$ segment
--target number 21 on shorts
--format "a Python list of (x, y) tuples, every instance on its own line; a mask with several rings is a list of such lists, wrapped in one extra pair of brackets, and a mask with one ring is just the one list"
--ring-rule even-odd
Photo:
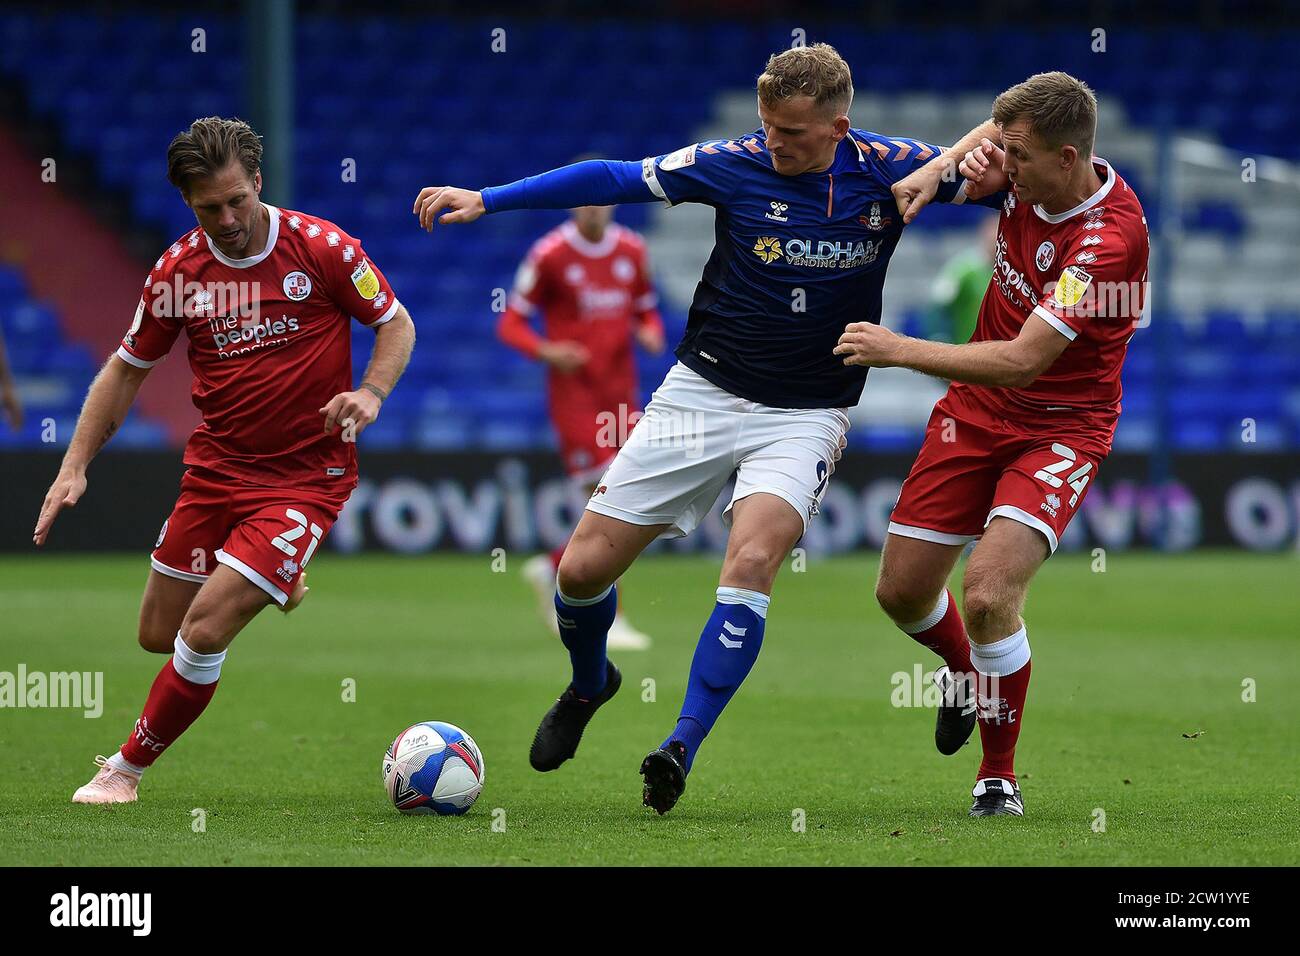
[[(290, 518), (295, 524), (272, 539), (272, 545), (292, 559), (297, 555), (298, 549), (291, 543), (304, 535), (308, 529), (308, 519), (300, 511), (290, 508), (286, 510), (286, 517)], [(305, 567), (319, 544), (323, 532), (321, 527), (314, 522), (309, 525), (312, 538), (299, 564), (300, 567)]]
[(1061, 473), (1066, 471), (1077, 464), (1079, 458), (1071, 448), (1059, 443), (1053, 443), (1051, 450), (1054, 455), (1058, 456), (1059, 460), (1036, 471), (1034, 477), (1054, 489), (1068, 483), (1074, 492), (1068, 503), (1069, 507), (1073, 508), (1090, 480), (1093, 466), (1091, 462), (1085, 462), (1065, 478), (1060, 477)]

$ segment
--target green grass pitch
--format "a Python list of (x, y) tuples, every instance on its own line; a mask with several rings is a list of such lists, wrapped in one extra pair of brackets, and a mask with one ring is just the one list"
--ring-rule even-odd
[[(874, 555), (811, 561), (802, 573), (782, 570), (757, 667), (704, 746), (679, 807), (662, 819), (640, 805), (639, 759), (673, 726), (699, 627), (712, 606), (716, 559), (655, 557), (640, 562), (623, 582), (633, 620), (657, 638), (652, 652), (619, 656), (624, 688), (590, 725), (577, 759), (546, 776), (530, 770), (526, 755), (537, 721), (567, 680), (567, 657), (540, 625), (514, 556), (503, 574), (485, 557), (343, 557), (325, 552), (313, 563), (312, 596), (289, 618), (268, 610), (235, 641), (213, 706), (145, 778), (139, 803), (111, 808), (73, 806), (68, 797), (127, 734), (162, 659), (137, 648), (134, 627), (148, 557), (0, 558), (0, 671), (104, 671), (104, 714), (95, 720), (68, 709), (0, 709), (0, 864), (106, 865), (419, 864), (959, 864), (963, 865), (1294, 864), (1300, 859), (1300, 762), (1295, 759), (1300, 710), (1296, 556), (1112, 554), (1105, 573), (1094, 573), (1088, 555), (1058, 555), (1040, 572), (1026, 612), (1035, 664), (1017, 761), (1028, 812), (1024, 819), (967, 819), (979, 737), (953, 758), (934, 751), (932, 710), (892, 706), (892, 675), (932, 661), (886, 620), (873, 601)], [(380, 781), (380, 757), (397, 731), (424, 718), (448, 720), (469, 730), (484, 751), (487, 774), (483, 797), (464, 818), (402, 817), (388, 805)], [(356, 680), (356, 702), (342, 700), (347, 678)], [(206, 814), (206, 832), (193, 830), (198, 807)], [(1247, 678), (1255, 683), (1255, 701), (1242, 700)]]

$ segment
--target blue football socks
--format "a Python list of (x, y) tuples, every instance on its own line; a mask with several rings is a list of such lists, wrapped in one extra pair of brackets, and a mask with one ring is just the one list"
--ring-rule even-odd
[(666, 747), (674, 739), (686, 745), (688, 771), (703, 740), (752, 668), (762, 645), (769, 596), (752, 590), (730, 587), (718, 587), (715, 607), (701, 634), (691, 665), (687, 690), (677, 726), (662, 746)]
[(557, 589), (555, 603), (561, 641), (569, 653), (573, 672), (572, 686), (579, 697), (591, 699), (604, 689), (607, 678), (606, 647), (608, 631), (614, 619), (617, 606), (617, 588), (612, 584), (605, 592), (593, 598), (581, 599), (567, 597)]

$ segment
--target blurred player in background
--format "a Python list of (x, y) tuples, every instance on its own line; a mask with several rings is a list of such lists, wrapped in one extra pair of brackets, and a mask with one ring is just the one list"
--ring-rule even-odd
[[(498, 325), (498, 338), (525, 355), (547, 363), (547, 402), (566, 471), (589, 497), (640, 413), (633, 343), (655, 356), (664, 350), (664, 336), (643, 239), (634, 232), (613, 222), (612, 206), (585, 206), (572, 209), (572, 218), (535, 242), (518, 270), (512, 295)], [(536, 595), (544, 622), (558, 636), (554, 601), (556, 574), (566, 543), (548, 554), (535, 556), (523, 565), (523, 573)], [(609, 649), (640, 650), (650, 647), (650, 638), (629, 624), (621, 606), (623, 594), (608, 636)], [(528, 321), (540, 311), (543, 325), (541, 335)]]
[(981, 303), (991, 276), (998, 229), (998, 215), (988, 214), (979, 227), (977, 244), (961, 250), (944, 264), (932, 287), (930, 308), (926, 311), (925, 334), (929, 340), (960, 344), (969, 341), (975, 330)]
[[(357, 240), (324, 219), (261, 203), (261, 139), (244, 121), (209, 116), (177, 135), (168, 148), (168, 176), (200, 224), (165, 251), (150, 272), (131, 328), (92, 384), (62, 465), (45, 499), (34, 533), (34, 544), (42, 545), (61, 509), (74, 506), (87, 488), (86, 468), (124, 420), (143, 380), (184, 331), (194, 380), (192, 397), (203, 418), (186, 445), (180, 497), (158, 536), (140, 612), (139, 641), (146, 650), (173, 654), (157, 675), (135, 728), (117, 753), (95, 759), (101, 770), (72, 796), (75, 803), (134, 802), (142, 773), (198, 718), (213, 697), (230, 642), (262, 609), (273, 603), (287, 611), (303, 599), (306, 567), (357, 483), (356, 436), (374, 419), (405, 367), (415, 339), (412, 321)], [(375, 348), (361, 385), (352, 390), (351, 318), (376, 330)]]
[[(943, 691), (935, 742), (943, 754), (956, 753), (979, 723), (983, 752), (969, 814), (1023, 816), (1024, 806), (1013, 765), (1032, 666), (1026, 626), (1021, 616), (1030, 580), (1054, 550), (1111, 447), (1120, 410), (1122, 362), (1143, 311), (1149, 245), (1145, 215), (1135, 193), (1107, 162), (1092, 154), (1097, 122), (1097, 101), (1088, 86), (1065, 73), (1038, 74), (999, 95), (992, 108), (1002, 146), (986, 140), (967, 154), (960, 167), (973, 197), (1004, 194), (992, 280), (984, 297), (973, 342), (949, 345), (908, 338), (867, 323), (850, 324), (835, 351), (849, 364), (906, 367), (954, 382), (935, 406), (923, 445), (891, 517), (877, 588), (877, 600), (903, 631), (944, 658), (936, 678)], [(963, 546), (977, 537), (963, 580), (963, 616), (945, 586)]]
[(0, 408), (8, 422), (10, 428), (16, 431), (22, 427), (23, 417), (23, 410), (9, 363), (2, 331), (0, 331)]
[[(553, 771), (575, 754), (586, 724), (620, 687), (620, 672), (606, 656), (606, 639), (617, 601), (614, 583), (655, 538), (687, 535), (707, 516), (721, 490), (735, 477), (734, 491), (722, 517), (731, 526), (714, 605), (698, 638), (679, 719), (662, 743), (642, 760), (643, 802), (662, 814), (677, 804), (699, 748), (754, 665), (763, 641), (773, 585), (782, 564), (815, 516), (847, 437), (847, 409), (860, 401), (866, 368), (848, 368), (832, 353), (846, 325), (860, 318), (879, 323), (886, 268), (910, 216), (895, 214), (892, 185), (930, 162), (955, 171), (957, 158), (997, 130), (987, 121), (947, 151), (919, 141), (851, 128), (848, 114), (854, 92), (849, 67), (831, 45), (817, 44), (772, 55), (757, 83), (760, 129), (733, 140), (709, 141), (636, 162), (583, 162), (485, 191), (427, 186), (414, 202), (421, 224), (471, 222), (486, 212), (638, 202), (702, 202), (716, 209), (715, 244), (695, 293), (677, 360), (599, 483), (561, 560), (555, 603), (574, 678), (539, 724), (529, 759), (537, 771)], [(961, 177), (951, 176), (934, 193), (941, 201), (964, 202)]]

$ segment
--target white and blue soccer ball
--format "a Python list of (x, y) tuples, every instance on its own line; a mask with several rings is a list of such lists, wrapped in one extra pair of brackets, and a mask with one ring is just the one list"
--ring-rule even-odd
[(482, 790), (485, 774), (484, 762), (479, 748), (469, 735), (454, 725), (438, 721), (426, 721), (411, 726), (398, 735), (385, 754), (382, 767), (384, 784), (391, 802), (402, 814), (462, 815), (473, 805)]

